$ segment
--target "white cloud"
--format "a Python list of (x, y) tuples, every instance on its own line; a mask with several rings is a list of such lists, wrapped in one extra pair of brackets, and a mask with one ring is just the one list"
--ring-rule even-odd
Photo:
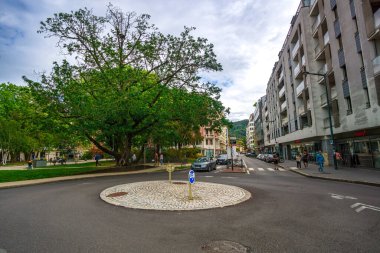
[[(206, 76), (212, 80), (216, 80), (223, 89), (221, 99), (225, 106), (231, 108), (230, 120), (238, 120), (247, 118), (253, 111), (252, 103), (265, 94), (266, 86), (275, 62), (289, 28), (291, 18), (295, 13), (300, 0), (280, 0), (276, 1), (256, 0), (211, 0), (207, 1), (201, 0), (188, 1), (184, 0), (117, 0), (111, 2), (125, 11), (134, 11), (138, 13), (146, 13), (151, 15), (151, 21), (163, 32), (177, 35), (182, 31), (184, 26), (196, 26), (195, 35), (208, 38), (214, 45), (219, 62), (223, 65), (223, 72), (217, 73), (210, 73)], [(44, 39), (42, 34), (37, 34), (40, 22), (58, 12), (66, 12), (87, 6), (99, 15), (103, 15), (109, 1), (97, 0), (58, 0), (54, 1), (46, 0), (29, 1), (25, 0), (1, 0), (0, 5), (0, 82), (11, 82), (22, 85), (21, 76), (25, 75), (32, 78), (38, 78), (33, 72), (49, 71), (53, 61), (62, 58), (52, 39)]]

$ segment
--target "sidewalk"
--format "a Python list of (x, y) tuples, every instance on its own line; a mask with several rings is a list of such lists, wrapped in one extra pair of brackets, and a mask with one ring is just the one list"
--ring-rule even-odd
[(279, 165), (290, 170), (291, 171), (302, 175), (307, 177), (320, 179), (354, 183), (367, 185), (376, 186), (380, 187), (380, 170), (373, 169), (369, 168), (359, 167), (355, 168), (339, 166), (337, 171), (333, 166), (326, 166), (323, 173), (318, 172), (318, 166), (313, 162), (309, 163), (308, 167), (306, 170), (303, 165), (301, 169), (296, 168), (296, 161), (285, 160), (284, 163), (280, 163)]

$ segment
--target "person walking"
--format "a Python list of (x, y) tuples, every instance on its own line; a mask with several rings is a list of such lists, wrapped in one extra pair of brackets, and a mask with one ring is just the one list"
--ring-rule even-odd
[(154, 160), (155, 164), (154, 163), (155, 166), (159, 164), (159, 156), (157, 152), (155, 152)]
[(162, 166), (163, 165), (164, 157), (162, 152), (160, 155), (160, 165)]
[(318, 165), (319, 165), (319, 172), (323, 173), (324, 171), (324, 158), (321, 152), (322, 151), (319, 151), (316, 156), (316, 160)]
[(297, 153), (296, 158), (297, 168), (301, 169), (301, 157), (300, 153)]
[(274, 170), (279, 170), (278, 166), (279, 158), (279, 154), (277, 153), (276, 152), (273, 156)]
[(305, 169), (308, 168), (309, 155), (308, 155), (307, 151), (304, 151), (304, 153), (302, 157), (302, 159), (304, 166)]
[(94, 160), (95, 158), (96, 164), (96, 166), (100, 166), (100, 161), (99, 163), (100, 158), (101, 158), (99, 154), (96, 154)]

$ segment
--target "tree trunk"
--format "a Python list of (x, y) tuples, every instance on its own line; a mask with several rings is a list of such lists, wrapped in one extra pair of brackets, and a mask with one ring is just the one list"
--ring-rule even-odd
[(136, 163), (138, 163), (141, 159), (143, 157), (145, 149), (145, 145), (143, 145), (140, 150), (138, 156), (137, 154), (137, 158), (135, 162)]

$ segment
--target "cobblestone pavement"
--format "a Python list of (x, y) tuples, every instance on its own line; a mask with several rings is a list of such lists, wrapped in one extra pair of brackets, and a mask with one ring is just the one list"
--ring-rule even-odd
[(171, 184), (167, 181), (146, 181), (120, 185), (108, 188), (101, 192), (100, 197), (105, 201), (111, 204), (131, 208), (157, 210), (168, 210), (172, 211), (181, 210), (193, 210), (219, 208), (238, 204), (247, 200), (251, 197), (251, 193), (241, 188), (234, 186), (220, 184), (201, 182), (196, 182), (192, 187), (193, 200), (189, 200), (188, 195), (189, 187), (187, 181), (175, 181)]

